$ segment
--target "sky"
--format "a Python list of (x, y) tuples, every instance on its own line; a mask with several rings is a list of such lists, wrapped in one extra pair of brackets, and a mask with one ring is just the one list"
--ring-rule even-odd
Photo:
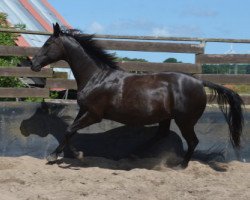
[[(48, 0), (51, 4), (69, 23), (73, 27), (81, 30), (86, 33), (122, 35), (164, 36), (196, 37), (213, 38), (223, 38), (250, 39), (250, 0), (158, 0), (87, 0)], [(117, 56), (127, 56), (131, 58), (143, 58), (152, 62), (161, 62), (170, 57), (174, 57), (183, 62), (194, 63), (194, 55), (190, 54), (157, 53), (127, 52), (118, 51)], [(212, 43), (207, 43), (205, 53), (250, 53), (250, 45), (246, 44)]]

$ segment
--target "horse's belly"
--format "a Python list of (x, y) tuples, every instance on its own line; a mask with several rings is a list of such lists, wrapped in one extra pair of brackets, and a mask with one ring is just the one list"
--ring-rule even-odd
[(156, 109), (148, 110), (150, 109), (141, 110), (134, 108), (129, 108), (125, 109), (117, 110), (112, 110), (112, 111), (105, 114), (104, 118), (119, 122), (124, 124), (131, 125), (148, 125), (158, 123), (166, 119), (170, 119), (171, 117), (170, 113), (168, 112), (164, 109)]

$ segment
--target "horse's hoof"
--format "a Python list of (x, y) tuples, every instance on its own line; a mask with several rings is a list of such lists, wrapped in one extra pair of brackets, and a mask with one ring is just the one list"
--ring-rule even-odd
[(178, 162), (177, 164), (173, 165), (166, 164), (169, 166), (173, 169), (176, 170), (182, 170), (187, 168), (188, 167), (188, 163), (184, 162)]
[(176, 166), (171, 167), (171, 169), (176, 170), (183, 170), (187, 167), (183, 167), (182, 164), (179, 164)]
[(58, 157), (57, 154), (54, 153), (50, 154), (50, 155), (46, 157), (46, 159), (48, 162), (48, 164), (54, 164), (57, 160)]
[(177, 164), (179, 165), (171, 166), (171, 169), (176, 170), (183, 170), (183, 169), (181, 164)]
[(74, 152), (75, 159), (76, 158), (79, 160), (83, 160), (84, 158), (84, 153), (81, 151), (76, 151), (78, 152)]
[(181, 163), (181, 165), (182, 169), (186, 169), (188, 167), (188, 163), (185, 162)]

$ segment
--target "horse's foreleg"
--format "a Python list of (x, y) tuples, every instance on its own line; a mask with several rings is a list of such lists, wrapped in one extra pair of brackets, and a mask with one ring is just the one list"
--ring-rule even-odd
[[(68, 132), (68, 129), (67, 131), (64, 138), (59, 144), (57, 148), (48, 156), (47, 157), (48, 162), (52, 163), (53, 162), (57, 160), (58, 156), (63, 150), (67, 143), (69, 143), (69, 139), (76, 133)], [(85, 110), (80, 108), (80, 109), (75, 119), (74, 120), (73, 124), (83, 116), (86, 112)]]
[[(50, 154), (47, 158), (48, 162), (51, 163), (55, 162), (57, 160), (58, 156), (63, 150), (66, 145), (67, 144), (68, 144), (70, 139), (74, 136), (77, 131), (77, 130), (81, 129), (98, 122), (100, 121), (100, 118), (97, 118), (96, 115), (91, 114), (93, 113), (85, 112), (83, 115), (83, 112), (79, 112), (76, 118), (73, 123), (73, 124), (68, 127), (67, 132), (63, 140), (55, 150), (54, 152)], [(74, 147), (70, 145), (70, 149), (73, 151), (74, 155), (74, 156), (79, 158), (82, 157), (82, 152), (77, 152), (75, 148)]]
[[(49, 163), (53, 163), (54, 162), (57, 160), (59, 154), (62, 153), (62, 152), (64, 148), (69, 142), (70, 138), (76, 133), (74, 132), (67, 132), (64, 138), (60, 143), (56, 149), (49, 155), (46, 158)], [(70, 149), (73, 150), (73, 147), (72, 149), (70, 145)]]

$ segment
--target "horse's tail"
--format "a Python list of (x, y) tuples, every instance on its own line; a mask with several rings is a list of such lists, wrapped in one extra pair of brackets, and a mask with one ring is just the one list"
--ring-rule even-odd
[(230, 137), (231, 142), (234, 148), (240, 148), (240, 140), (244, 123), (244, 119), (242, 111), (242, 107), (244, 103), (241, 97), (235, 92), (227, 88), (220, 85), (218, 85), (208, 81), (203, 81), (203, 85), (206, 87), (210, 88), (212, 92), (211, 98), (208, 100), (213, 101), (217, 96), (217, 102), (219, 106), (220, 109), (224, 115), (226, 120), (229, 127)]

